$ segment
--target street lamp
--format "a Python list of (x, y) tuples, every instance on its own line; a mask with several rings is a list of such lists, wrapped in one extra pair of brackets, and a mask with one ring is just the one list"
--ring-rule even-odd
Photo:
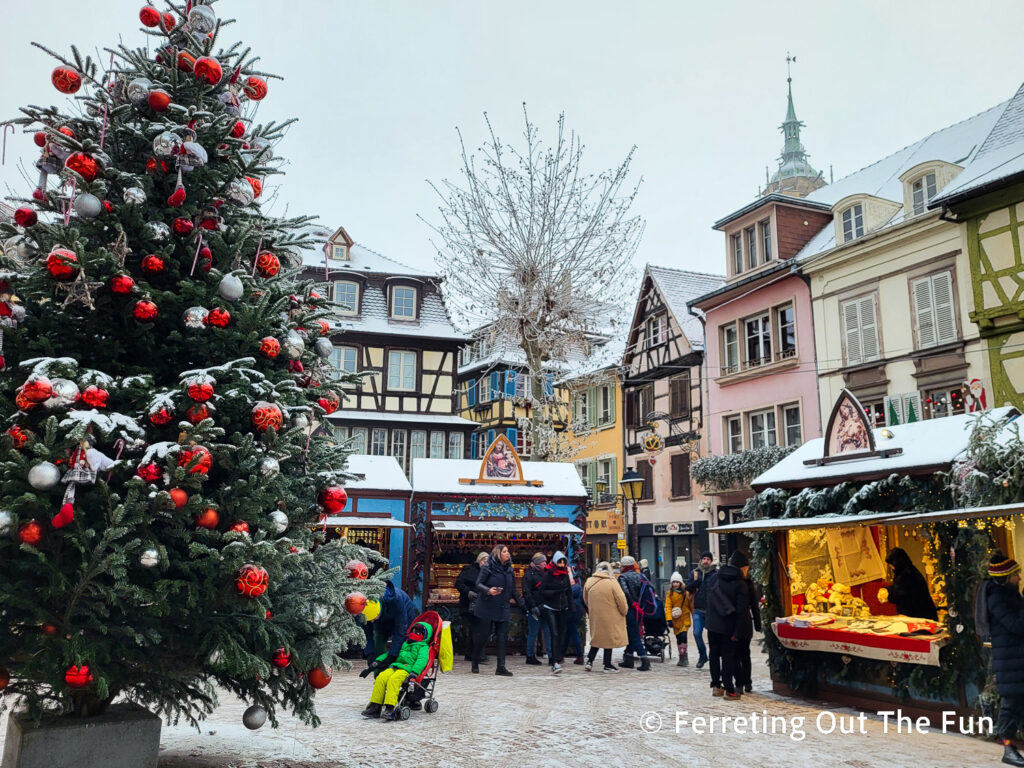
[(627, 469), (619, 483), (623, 498), (627, 501), (632, 502), (632, 524), (630, 528), (630, 553), (635, 557), (639, 556), (637, 516), (638, 512), (638, 502), (643, 492), (644, 478), (632, 468)]

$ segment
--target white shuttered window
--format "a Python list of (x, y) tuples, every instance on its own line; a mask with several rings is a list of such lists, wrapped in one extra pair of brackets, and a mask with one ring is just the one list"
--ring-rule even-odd
[(876, 313), (876, 302), (874, 294), (842, 304), (841, 317), (843, 324), (846, 343), (846, 365), (855, 365), (877, 359), (880, 354)]
[(911, 290), (913, 297), (917, 327), (918, 348), (922, 349), (951, 342), (956, 340), (956, 326), (953, 302), (952, 277), (951, 272), (943, 272), (916, 280), (911, 283)]

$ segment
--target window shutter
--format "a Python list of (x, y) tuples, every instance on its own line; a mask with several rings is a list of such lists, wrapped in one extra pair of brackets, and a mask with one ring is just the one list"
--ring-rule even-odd
[(918, 348), (927, 348), (935, 345), (937, 341), (931, 278), (928, 277), (913, 281), (912, 288), (917, 326)]
[(478, 459), (477, 450), (478, 439), (477, 434), (471, 434), (470, 445), (470, 459)]
[(468, 406), (474, 406), (477, 401), (477, 379), (471, 379), (466, 383), (467, 403)]
[(625, 426), (630, 429), (634, 428), (636, 422), (635, 418), (636, 402), (636, 390), (630, 390), (625, 393)]
[(922, 405), (920, 395), (917, 391), (912, 393), (907, 393), (902, 395), (904, 423), (912, 423), (922, 420)]
[(883, 402), (886, 424), (888, 426), (898, 425), (904, 423), (903, 406), (903, 399), (899, 396), (885, 396)]
[(511, 398), (515, 396), (517, 372), (511, 369), (505, 371), (504, 392), (505, 396)]
[(859, 314), (859, 302), (853, 301), (843, 304), (843, 320), (846, 342), (846, 361), (848, 365), (856, 365), (862, 361), (862, 353)]
[(932, 294), (934, 310), (936, 344), (940, 344), (956, 341), (956, 325), (951, 272), (943, 272), (932, 277)]
[(877, 358), (880, 352), (878, 340), (875, 297), (871, 295), (860, 300), (860, 332), (862, 361), (869, 361)]
[(671, 455), (672, 497), (684, 497), (690, 495), (689, 458), (689, 454), (685, 453)]
[(591, 461), (587, 463), (588, 473), (588, 487), (591, 493), (591, 498), (595, 504), (599, 502), (599, 496), (596, 485), (597, 481), (597, 475), (598, 469), (596, 461)]
[(613, 456), (610, 461), (610, 475), (608, 479), (608, 487), (606, 491), (608, 495), (614, 494), (618, 486), (619, 475), (617, 469), (617, 459)]
[(501, 398), (502, 388), (501, 380), (502, 376), (502, 371), (492, 371), (490, 374), (490, 395), (492, 400)]
[(506, 436), (514, 448), (517, 444), (518, 432), (518, 428), (506, 428)]
[(546, 373), (544, 376), (544, 383), (543, 388), (545, 397), (549, 398), (553, 397), (554, 392), (553, 373)]
[(591, 387), (586, 390), (587, 406), (587, 423), (590, 428), (596, 427), (599, 421), (599, 409), (600, 405), (598, 395), (599, 389), (595, 387)]
[(489, 448), (493, 442), (495, 438), (495, 429), (488, 429), (486, 435), (487, 433), (487, 447)]

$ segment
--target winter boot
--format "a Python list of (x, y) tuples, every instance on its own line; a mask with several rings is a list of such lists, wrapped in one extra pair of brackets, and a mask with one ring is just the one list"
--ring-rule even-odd
[(377, 718), (380, 716), (382, 709), (382, 704), (371, 703), (360, 713), (363, 717), (372, 718)]
[(701, 655), (696, 665), (696, 668), (699, 669), (703, 668), (707, 664), (708, 660), (706, 656)]
[(575, 665), (581, 665), (585, 664), (585, 659), (584, 657), (581, 653), (580, 656), (579, 654), (574, 662)]
[(397, 719), (397, 715), (395, 706), (388, 705), (383, 708), (382, 715), (385, 721), (393, 721)]
[(1024, 758), (1013, 744), (1006, 744), (1004, 747), (1004, 753), (1001, 762), (1008, 765), (1015, 766), (1024, 766)]
[(473, 673), (479, 673), (479, 666), (477, 662), (473, 662), (472, 664), (471, 671)]
[(526, 656), (526, 665), (542, 665), (542, 661), (538, 660), (536, 656)]
[(685, 649), (684, 649), (680, 658), (680, 666), (684, 667), (688, 667), (689, 665), (688, 655)]
[(651, 671), (650, 658), (645, 656), (640, 658), (641, 664), (637, 671)]
[(620, 668), (631, 669), (635, 667), (634, 661), (634, 657), (630, 654), (624, 654), (622, 661), (620, 664)]

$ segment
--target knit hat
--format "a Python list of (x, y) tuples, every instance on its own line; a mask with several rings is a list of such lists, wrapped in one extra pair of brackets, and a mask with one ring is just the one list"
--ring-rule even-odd
[(612, 569), (610, 563), (606, 561), (603, 561), (598, 563), (595, 567), (595, 573), (601, 572), (610, 573)]
[(1011, 558), (1006, 558), (999, 552), (993, 554), (993, 556), (988, 568), (988, 576), (995, 578), (1006, 577), (1020, 570), (1020, 566), (1016, 561)]
[(535, 565), (543, 565), (547, 560), (546, 556), (541, 552), (536, 552), (531, 559), (531, 563)]
[(709, 559), (714, 560), (713, 552), (709, 551), (703, 551), (700, 555), (700, 559), (708, 558)]
[(670, 584), (673, 582), (680, 582), (681, 584), (685, 584), (685, 582), (681, 575), (678, 571), (674, 571), (671, 575), (670, 580)]
[(641, 569), (650, 567), (649, 566), (648, 561), (645, 559), (641, 559), (639, 562)]
[(486, 552), (481, 552), (477, 555), (475, 563), (480, 564), (484, 562), (489, 558), (489, 554)]
[(742, 552), (737, 550), (732, 553), (728, 561), (729, 565), (739, 568), (749, 566), (749, 560)]
[(620, 566), (623, 568), (636, 565), (636, 561), (634, 557), (627, 555), (620, 558)]

